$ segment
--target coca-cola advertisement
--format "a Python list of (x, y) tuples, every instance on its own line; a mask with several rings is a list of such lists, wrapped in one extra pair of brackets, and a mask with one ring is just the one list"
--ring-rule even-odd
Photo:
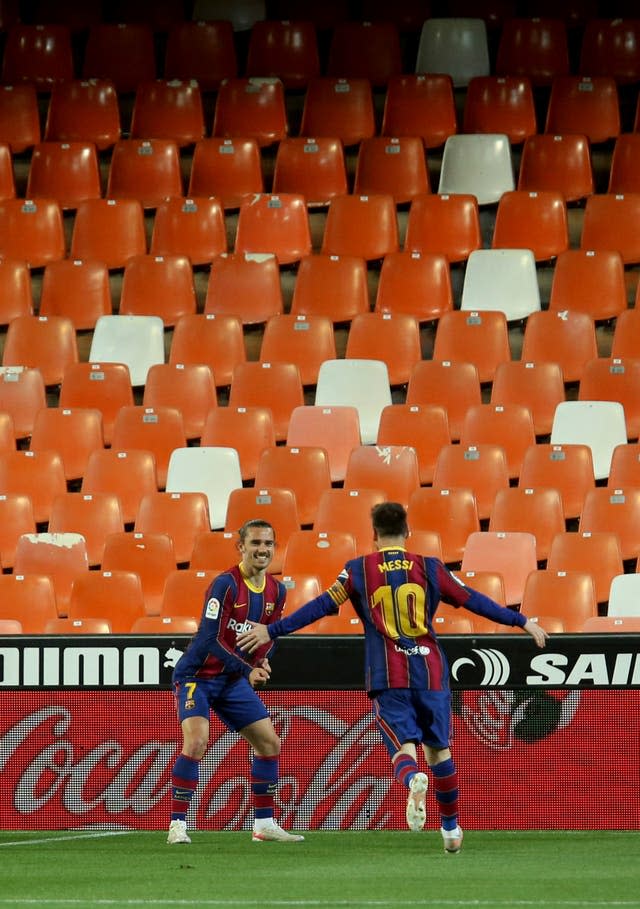
[[(637, 829), (640, 825), (640, 792), (638, 768), (638, 722), (640, 698), (639, 690), (557, 690), (503, 689), (454, 692), (454, 754), (460, 775), (461, 823), (468, 829)], [(94, 826), (121, 828), (164, 829), (168, 824), (170, 771), (182, 740), (169, 690), (93, 690), (42, 690), (5, 692), (0, 728), (0, 813), (3, 828), (57, 829)], [(283, 741), (278, 813), (282, 826), (300, 829), (404, 829), (405, 791), (392, 779), (389, 759), (372, 720), (369, 701), (362, 691), (298, 691), (270, 691), (263, 694)], [(191, 807), (189, 824), (200, 829), (241, 829), (251, 826), (248, 746), (213, 719), (209, 751), (202, 762), (200, 784)], [(431, 794), (428, 826), (439, 824)], [(615, 752), (615, 772), (602, 755)]]

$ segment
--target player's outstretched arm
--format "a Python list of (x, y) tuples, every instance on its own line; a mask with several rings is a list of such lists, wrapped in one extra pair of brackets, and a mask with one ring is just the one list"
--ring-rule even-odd
[(528, 619), (522, 629), (532, 636), (535, 642), (539, 648), (543, 648), (545, 646), (549, 636), (547, 632), (538, 624)]

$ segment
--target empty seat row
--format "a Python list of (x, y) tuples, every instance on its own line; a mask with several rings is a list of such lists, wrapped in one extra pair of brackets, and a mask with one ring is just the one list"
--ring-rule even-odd
[[(177, 569), (171, 538), (160, 533), (113, 533), (107, 538), (103, 568), (90, 572), (81, 534), (23, 534), (18, 543), (19, 572), (0, 575), (1, 592), (0, 619), (20, 622), (20, 633), (66, 633), (68, 623), (99, 619), (109, 623), (98, 631), (162, 633), (161, 623), (133, 624), (150, 616), (165, 619), (166, 631), (189, 633), (196, 629), (174, 619), (198, 621), (206, 588), (216, 574), (235, 563), (238, 555), (229, 550), (229, 563), (223, 563), (221, 553), (204, 568)], [(637, 598), (640, 575), (623, 570), (615, 533), (559, 533), (554, 537), (546, 570), (537, 567), (531, 533), (471, 532), (458, 573), (465, 582), (505, 605), (519, 609), (549, 627), (550, 631), (580, 631), (585, 621), (600, 614), (612, 616), (638, 616)], [(291, 592), (287, 609), (293, 609), (333, 582), (345, 561), (357, 555), (353, 537), (349, 532), (296, 530), (283, 542), (282, 579)], [(419, 548), (424, 541), (419, 532), (409, 537), (408, 546), (439, 558), (437, 534), (433, 535), (434, 544)], [(471, 629), (456, 629), (478, 633), (504, 630), (474, 615)], [(468, 616), (443, 605), (438, 613), (443, 629), (449, 619)], [(205, 531), (198, 544), (203, 554), (221, 539)], [(356, 633), (356, 629), (314, 627), (307, 629), (311, 633)], [(356, 626), (355, 614), (348, 607), (340, 611), (343, 619)], [(236, 532), (225, 534), (229, 548), (235, 545)], [(513, 560), (512, 551), (518, 551), (522, 558)]]
[[(567, 25), (561, 18), (506, 18), (501, 26), (495, 62), (491, 60), (486, 22), (480, 18), (458, 17), (432, 17), (414, 25), (419, 32), (418, 50), (409, 62), (403, 59), (399, 25), (392, 21), (338, 21), (331, 28), (327, 55), (321, 54), (315, 26), (306, 9), (298, 21), (250, 20), (244, 28), (251, 28), (245, 70), (249, 75), (278, 76), (292, 89), (303, 86), (323, 70), (330, 75), (368, 78), (376, 86), (385, 86), (390, 77), (403, 71), (449, 72), (457, 86), (465, 86), (474, 75), (488, 75), (493, 67), (498, 74), (526, 74), (538, 85), (546, 86), (555, 75), (569, 73), (571, 67)], [(231, 21), (177, 22), (169, 26), (162, 67), (158, 65), (153, 27), (146, 23), (90, 23), (79, 62), (74, 56), (70, 25), (14, 25), (8, 28), (2, 66), (2, 81), (33, 80), (41, 90), (48, 90), (53, 83), (81, 74), (83, 78), (110, 77), (122, 91), (131, 91), (142, 78), (153, 79), (162, 72), (167, 78), (205, 79), (208, 87), (216, 88), (222, 79), (238, 75), (238, 59)], [(584, 24), (578, 65), (579, 73), (610, 75), (623, 84), (637, 80), (640, 69), (637, 21), (591, 18)], [(213, 19), (219, 20), (230, 12), (227, 6), (218, 8)]]

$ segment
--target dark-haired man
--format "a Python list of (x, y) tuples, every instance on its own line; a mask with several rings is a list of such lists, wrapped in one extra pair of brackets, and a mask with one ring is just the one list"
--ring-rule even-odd
[(505, 625), (518, 625), (531, 635), (539, 647), (545, 646), (547, 632), (518, 612), (504, 607), (461, 583), (439, 560), (406, 550), (408, 529), (406, 509), (398, 503), (383, 502), (371, 510), (376, 551), (348, 562), (331, 588), (290, 615), (271, 624), (255, 626), (239, 635), (237, 644), (248, 653), (255, 653), (279, 635), (291, 633), (338, 609), (349, 598), (363, 623), (365, 636), (365, 683), (382, 739), (390, 755), (395, 778), (409, 790), (405, 815), (410, 830), (419, 831), (425, 826), (428, 776), (419, 769), (417, 748), (420, 744), (433, 779), (435, 796), (440, 812), (440, 828), (446, 853), (458, 853), (462, 846), (463, 834), (458, 822), (458, 775), (450, 749), (451, 697), (447, 659), (433, 630), (433, 620), (439, 601), (464, 608)]

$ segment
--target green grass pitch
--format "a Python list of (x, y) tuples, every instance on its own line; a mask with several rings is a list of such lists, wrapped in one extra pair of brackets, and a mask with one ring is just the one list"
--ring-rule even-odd
[(640, 832), (467, 831), (463, 852), (456, 856), (444, 854), (439, 833), (432, 830), (415, 835), (407, 831), (348, 832), (309, 831), (303, 844), (252, 843), (249, 832), (192, 832), (192, 846), (166, 846), (164, 831), (77, 831), (0, 831), (0, 908), (30, 906), (81, 909), (131, 907), (238, 907), (318, 907), (322, 909), (349, 907), (456, 909), (466, 907), (528, 907), (546, 909), (577, 907), (640, 907)]

